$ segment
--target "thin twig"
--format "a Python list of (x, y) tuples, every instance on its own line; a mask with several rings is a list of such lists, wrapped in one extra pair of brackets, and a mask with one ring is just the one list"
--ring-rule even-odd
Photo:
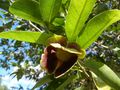
[(98, 44), (96, 41), (95, 44), (97, 44), (97, 45), (102, 47), (106, 49), (109, 49), (109, 47), (101, 44)]
[(78, 58), (79, 64), (82, 64), (80, 66), (85, 64), (80, 60)]
[(42, 31), (30, 21), (29, 20), (29, 24), (39, 31), (39, 32), (43, 33), (43, 31)]
[(45, 32), (41, 30), (30, 21), (26, 22), (28, 21), (18, 20), (19, 21), (25, 23), (26, 23), (32, 26), (40, 32), (42, 33)]
[(11, 3), (14, 3), (12, 2), (14, 1), (10, 0)]
[(85, 64), (80, 60), (79, 59), (78, 64), (84, 73), (88, 78), (93, 85), (93, 88), (95, 88), (95, 85), (93, 81), (87, 72), (86, 72), (84, 67), (80, 65), (80, 62), (83, 66)]
[[(83, 66), (82, 67), (78, 61), (78, 64), (82, 70), (91, 82), (93, 83), (93, 81), (85, 70)], [(79, 61), (80, 61), (80, 60), (79, 59)]]

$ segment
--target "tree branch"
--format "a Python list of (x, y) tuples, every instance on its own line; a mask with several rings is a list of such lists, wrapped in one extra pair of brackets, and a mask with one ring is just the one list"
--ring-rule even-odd
[(30, 21), (29, 20), (29, 24), (39, 31), (39, 32), (43, 33), (43, 31), (42, 31)]
[(84, 73), (88, 78), (92, 84), (94, 89), (95, 87), (95, 85), (93, 81), (87, 72), (86, 72), (84, 67), (79, 64), (85, 65), (84, 64), (81, 60), (78, 60), (78, 64)]

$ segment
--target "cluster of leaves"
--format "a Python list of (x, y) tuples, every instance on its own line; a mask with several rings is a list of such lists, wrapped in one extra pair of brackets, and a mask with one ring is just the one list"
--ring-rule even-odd
[[(44, 49), (44, 47), (42, 45), (34, 43), (30, 43), (19, 41), (7, 39), (1, 39), (0, 41), (1, 49), (1, 53), (0, 64), (1, 67), (6, 69), (7, 70), (11, 69), (11, 67), (17, 67), (19, 68), (18, 71), (13, 72), (11, 73), (10, 71), (10, 75), (13, 76), (13, 79), (16, 75), (18, 81), (20, 79), (23, 77), (24, 74), (26, 78), (32, 79), (36, 81), (39, 79), (39, 75), (42, 71), (38, 68), (34, 68), (34, 67), (38, 66), (41, 58), (41, 54), (43, 53)], [(9, 6), (14, 2), (10, 2), (10, 0), (0, 0), (0, 9), (1, 7), (0, 16), (0, 20), (2, 21), (2, 25), (0, 27), (0, 31), (3, 32), (9, 31), (14, 29), (14, 31), (28, 31), (26, 30), (33, 31), (37, 31), (33, 26), (29, 24), (29, 21), (24, 20), (21, 18), (14, 15), (9, 12)], [(20, 64), (23, 63), (24, 63), (24, 67)], [(42, 27), (38, 25), (39, 28)], [(29, 68), (29, 67), (33, 67), (33, 68)], [(29, 63), (33, 62), (32, 63), (32, 64)]]
[[(60, 90), (64, 88), (78, 90), (88, 89), (91, 88), (104, 89), (106, 90), (111, 87), (116, 89), (120, 88), (120, 80), (116, 75), (117, 73), (119, 77), (120, 66), (119, 65), (120, 61), (119, 54), (119, 45), (120, 41), (119, 36), (120, 35), (119, 30), (120, 11), (118, 10), (107, 10), (110, 9), (119, 9), (120, 2), (112, 0), (111, 1), (107, 0), (98, 0), (96, 3), (96, 0), (57, 0), (43, 0), (14, 0), (14, 2), (11, 0), (0, 0), (0, 7), (6, 11), (1, 11), (2, 14), (4, 14), (5, 18), (1, 16), (0, 18), (3, 24), (0, 28), (1, 33), (0, 34), (0, 38), (5, 38), (0, 40), (3, 47), (2, 55), (6, 58), (1, 58), (0, 62), (2, 67), (8, 69), (10, 68), (10, 65), (19, 67), (18, 71), (12, 73), (11, 75), (17, 76), (18, 81), (24, 75), (26, 75), (26, 78), (33, 79), (37, 81), (37, 83), (33, 89), (47, 83), (50, 85), (46, 86), (46, 89), (53, 90)], [(28, 68), (32, 66), (34, 67), (38, 65), (45, 47), (45, 41), (50, 37), (55, 34), (65, 36), (69, 42), (77, 42), (82, 48), (86, 49), (87, 54), (81, 64), (76, 64), (68, 73), (61, 77), (57, 79), (54, 78), (53, 75), (47, 75), (38, 81), (41, 70), (36, 70)], [(21, 66), (20, 62), (24, 62), (24, 67)], [(12, 30), (16, 24), (15, 31)], [(30, 60), (32, 63), (32, 65), (29, 65)], [(92, 43), (97, 39), (97, 40), (93, 45)], [(112, 25), (110, 25), (117, 21), (119, 21)], [(10, 61), (15, 60), (14, 63)], [(85, 69), (86, 67), (91, 70)], [(94, 83), (93, 82), (91, 78), (92, 76)], [(5, 20), (8, 21), (6, 24)], [(101, 32), (103, 34), (100, 36)], [(8, 40), (13, 39), (15, 40)]]

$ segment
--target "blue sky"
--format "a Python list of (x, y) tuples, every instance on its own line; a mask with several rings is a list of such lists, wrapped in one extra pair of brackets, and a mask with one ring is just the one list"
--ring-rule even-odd
[[(9, 76), (9, 73), (16, 71), (17, 71), (18, 67), (11, 67), (11, 69), (6, 71), (5, 69), (0, 67), (0, 75), (4, 76), (2, 78), (2, 85), (6, 85), (10, 90), (12, 89), (9, 87), (16, 86), (14, 87), (19, 87), (19, 85), (23, 86), (24, 90), (27, 90), (27, 88), (31, 88), (37, 83), (35, 81), (31, 80), (29, 80), (24, 77), (18, 81), (17, 82), (17, 78), (16, 77), (12, 79), (13, 78)], [(35, 70), (39, 68), (40, 70), (40, 65), (39, 65), (35, 67), (31, 67), (33, 69), (34, 68)], [(2, 46), (0, 46), (0, 51), (3, 51)], [(0, 12), (0, 17), (1, 15), (4, 20), (4, 18), (3, 13), (2, 15)], [(41, 77), (39, 78), (43, 77), (43, 73), (41, 74), (40, 75), (39, 77)], [(0, 26), (3, 24), (1, 20), (0, 21)], [(4, 58), (1, 54), (0, 57), (0, 58)], [(24, 63), (22, 63), (21, 64), (24, 68)], [(13, 26), (13, 31), (14, 29), (14, 28), (17, 26)], [(0, 11), (3, 11), (1, 8)]]

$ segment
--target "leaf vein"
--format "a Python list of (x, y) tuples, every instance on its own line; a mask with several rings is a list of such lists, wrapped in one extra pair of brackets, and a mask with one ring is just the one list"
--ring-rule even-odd
[(113, 16), (113, 18), (112, 18), (100, 29), (97, 34), (96, 34), (90, 39), (89, 40), (89, 41), (84, 44), (82, 48), (84, 48), (87, 44), (88, 43), (102, 31), (100, 30), (104, 30), (102, 29), (107, 26), (110, 21), (115, 17), (117, 17), (115, 16), (117, 15)]
[(72, 41), (74, 36), (74, 35), (77, 29), (78, 24), (80, 20), (85, 7), (87, 2), (87, 0), (86, 0), (82, 10), (82, 12), (81, 12), (76, 25), (75, 28), (75, 29), (72, 36)]
[[(41, 20), (31, 15), (26, 13), (14, 8), (11, 9), (13, 9), (25, 14), (31, 17), (32, 17), (40, 22), (42, 22)], [(43, 24), (44, 23), (42, 23), (42, 24)]]
[(52, 14), (55, 4), (56, 0), (55, 0), (53, 4), (53, 7), (52, 7), (49, 19), (49, 23), (51, 20)]

